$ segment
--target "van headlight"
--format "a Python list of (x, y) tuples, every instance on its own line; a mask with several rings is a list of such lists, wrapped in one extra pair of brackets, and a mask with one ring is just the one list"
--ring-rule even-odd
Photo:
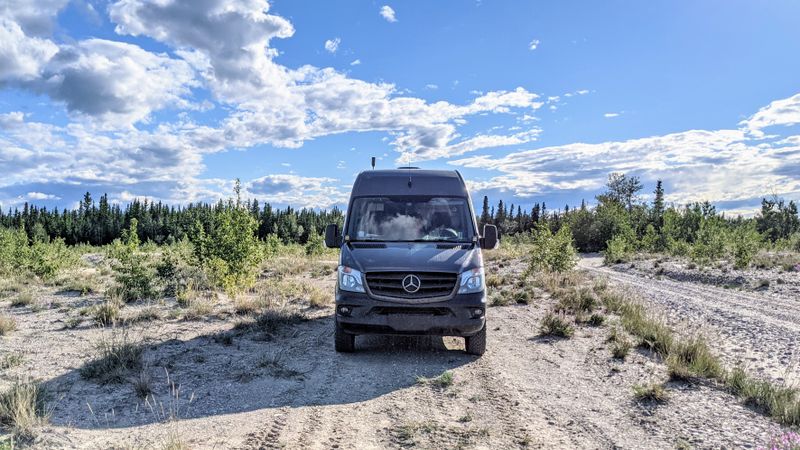
[(338, 266), (338, 283), (341, 290), (352, 292), (364, 293), (365, 291), (362, 279), (362, 272), (347, 266)]
[(458, 294), (465, 294), (482, 292), (484, 289), (484, 279), (485, 277), (484, 270), (482, 267), (463, 272), (460, 276), (460, 282)]

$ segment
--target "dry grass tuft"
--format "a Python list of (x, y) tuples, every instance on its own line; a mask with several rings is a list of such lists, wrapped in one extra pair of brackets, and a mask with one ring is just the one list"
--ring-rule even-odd
[(28, 440), (36, 436), (36, 428), (48, 422), (49, 413), (46, 403), (46, 391), (38, 383), (30, 381), (18, 381), (6, 391), (0, 394), (0, 424), (10, 429), (13, 435), (21, 439)]
[(17, 329), (17, 323), (12, 317), (8, 316), (0, 316), (0, 336), (4, 336), (9, 334)]
[(668, 398), (666, 390), (663, 383), (650, 383), (652, 384), (636, 385), (633, 388), (635, 398), (641, 402), (648, 402), (662, 403), (666, 402)]
[(574, 329), (564, 313), (555, 313), (550, 312), (542, 319), (540, 329), (540, 336), (552, 336), (568, 338), (574, 334)]
[(143, 346), (137, 341), (131, 338), (126, 330), (113, 328), (102, 336), (96, 347), (98, 353), (97, 358), (87, 363), (80, 370), (80, 375), (86, 379), (95, 380), (101, 384), (116, 383), (121, 383), (134, 371), (141, 369), (142, 365)]
[(18, 294), (11, 302), (11, 307), (19, 307), (32, 305), (34, 303), (34, 299), (32, 293), (28, 291), (23, 291), (18, 293)]

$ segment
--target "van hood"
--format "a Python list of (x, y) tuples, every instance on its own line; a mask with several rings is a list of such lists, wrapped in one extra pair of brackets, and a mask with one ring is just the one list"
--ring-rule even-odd
[(362, 272), (381, 271), (422, 271), (458, 273), (483, 266), (482, 256), (478, 246), (472, 244), (454, 245), (438, 243), (365, 243), (347, 244), (343, 246), (340, 259), (341, 264), (352, 267)]

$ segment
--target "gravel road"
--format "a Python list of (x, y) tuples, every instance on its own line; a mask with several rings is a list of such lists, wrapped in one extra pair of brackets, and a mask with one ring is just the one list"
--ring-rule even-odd
[(708, 337), (713, 347), (729, 365), (742, 364), (754, 373), (773, 380), (794, 383), (800, 381), (798, 370), (800, 359), (800, 298), (788, 293), (731, 288), (671, 279), (644, 273), (627, 265), (602, 266), (602, 257), (593, 256), (581, 258), (580, 267), (592, 273), (604, 276), (616, 284), (628, 287), (643, 300), (660, 311), (675, 325), (687, 327), (687, 331), (703, 333)]

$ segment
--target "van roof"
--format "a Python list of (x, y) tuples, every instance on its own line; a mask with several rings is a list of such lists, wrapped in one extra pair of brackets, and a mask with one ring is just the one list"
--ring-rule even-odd
[[(394, 170), (372, 170), (361, 172), (356, 179), (353, 186), (352, 196), (399, 195), (435, 195), (464, 197), (468, 196), (467, 190), (459, 171), (408, 169), (396, 169)], [(409, 178), (412, 183), (409, 187)]]

